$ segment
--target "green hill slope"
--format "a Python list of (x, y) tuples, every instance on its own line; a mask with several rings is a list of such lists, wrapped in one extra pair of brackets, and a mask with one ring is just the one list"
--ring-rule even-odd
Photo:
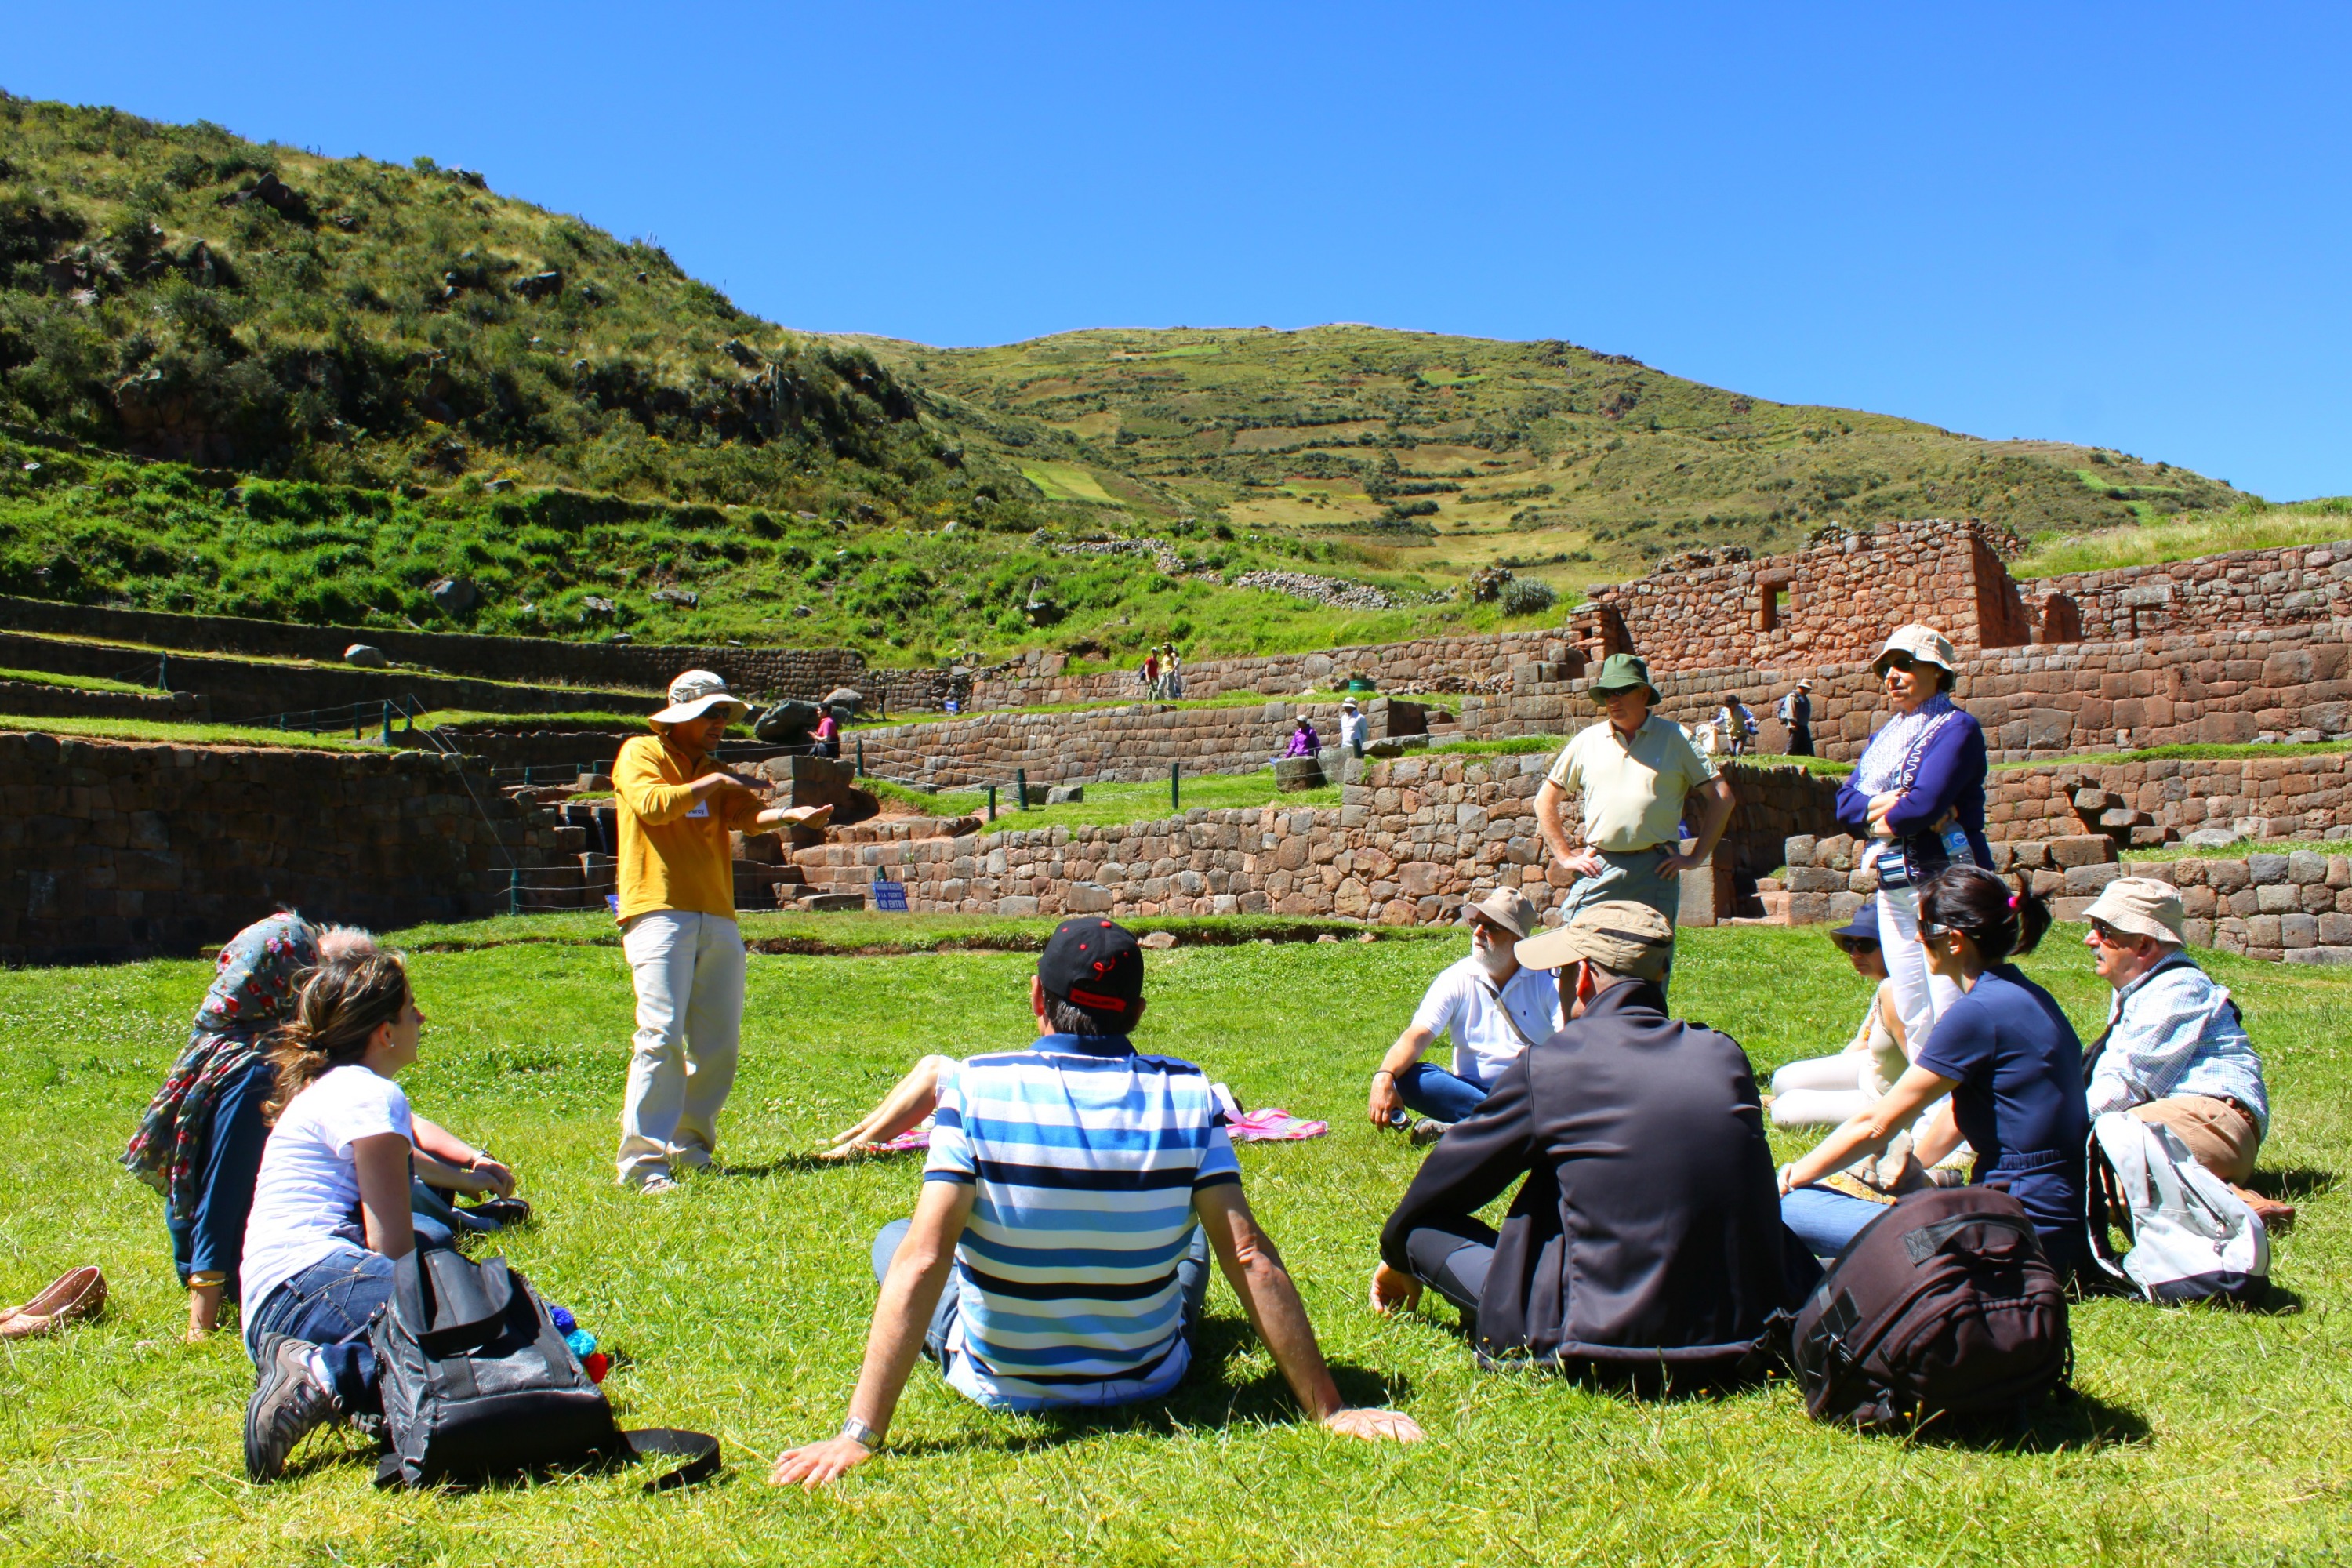
[(1658, 557), (1707, 543), (1786, 551), (1820, 525), (1927, 515), (1971, 515), (2026, 536), (2077, 533), (2238, 502), (2231, 489), (2179, 468), (2053, 442), (1988, 442), (1892, 416), (1758, 400), (1563, 342), (1501, 342), (1335, 324), (1304, 331), (1090, 331), (990, 349), (939, 350), (869, 339), (879, 359), (961, 403), (961, 422), (1013, 458), (1044, 492), (1113, 500), (1141, 511), (1216, 512), (1241, 528), (1272, 528), (1388, 542), (1398, 563), (1455, 568), (1497, 558), (1540, 562), (1577, 583), (1643, 570)]

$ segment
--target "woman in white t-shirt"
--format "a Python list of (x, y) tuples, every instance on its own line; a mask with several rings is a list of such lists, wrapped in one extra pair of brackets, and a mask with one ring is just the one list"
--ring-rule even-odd
[(299, 1438), (325, 1421), (381, 1411), (374, 1359), (362, 1331), (393, 1291), (394, 1262), (419, 1244), (410, 1208), (411, 1163), (429, 1166), (459, 1187), (465, 1173), (438, 1171), (440, 1161), (414, 1148), (411, 1110), (394, 1077), (417, 1058), (423, 1020), (398, 955), (375, 952), (317, 968), (304, 985), (293, 1019), (269, 1037), (278, 1085), (266, 1111), (273, 1125), (262, 1158), (242, 1254), (248, 1344), (259, 1378), (247, 1412), (245, 1439), (248, 1474), (257, 1484), (278, 1478)]

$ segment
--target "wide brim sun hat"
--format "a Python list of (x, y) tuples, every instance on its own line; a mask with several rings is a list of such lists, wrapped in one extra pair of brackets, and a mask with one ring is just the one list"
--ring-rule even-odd
[(1640, 689), (1647, 691), (1654, 705), (1661, 700), (1643, 659), (1633, 654), (1621, 652), (1608, 655), (1588, 687), (1588, 693), (1597, 700), (1622, 690)]
[(689, 669), (675, 679), (667, 689), (668, 706), (650, 716), (649, 722), (662, 726), (691, 721), (708, 716), (715, 708), (725, 707), (730, 722), (740, 722), (749, 712), (748, 705), (730, 690), (724, 678), (709, 670)]
[(1890, 656), (1896, 653), (1907, 654), (1916, 661), (1931, 664), (1948, 673), (1956, 673), (1956, 655), (1949, 639), (1931, 626), (1915, 623), (1898, 628), (1889, 636), (1873, 664), (1874, 671), (1883, 677), (1890, 662)]
[(1537, 927), (1538, 916), (1534, 904), (1523, 894), (1509, 888), (1496, 888), (1485, 900), (1464, 905), (1458, 923), (1468, 924), (1480, 918), (1508, 931), (1515, 938), (1526, 940)]
[(1664, 916), (1646, 905), (1626, 900), (1613, 900), (1583, 907), (1565, 925), (1517, 943), (1514, 955), (1522, 967), (1544, 970), (1559, 969), (1578, 959), (1590, 960), (1616, 974), (1654, 981), (1663, 976), (1673, 953), (1674, 931)]
[(2121, 878), (2108, 883), (2084, 912), (2084, 921), (2097, 920), (2118, 931), (2173, 944), (2183, 944), (2185, 913), (2180, 893), (2172, 884), (2150, 878)]

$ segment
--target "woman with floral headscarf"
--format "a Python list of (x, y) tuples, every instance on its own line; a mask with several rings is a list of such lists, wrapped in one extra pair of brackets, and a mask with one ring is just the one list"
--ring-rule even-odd
[[(237, 1300), (244, 1236), (268, 1129), (262, 1111), (276, 1080), (261, 1044), (264, 1036), (291, 1016), (304, 976), (324, 960), (362, 957), (375, 951), (372, 936), (348, 928), (312, 926), (292, 910), (281, 910), (245, 929), (223, 947), (214, 980), (195, 1015), (190, 1040), (147, 1110), (121, 1163), (164, 1195), (174, 1267), (189, 1293), (189, 1338), (201, 1338), (215, 1327), (222, 1300)], [(418, 1144), (441, 1163), (459, 1167), (469, 1178), (466, 1189), (511, 1194), (515, 1181), (507, 1168), (420, 1117), (415, 1122)]]

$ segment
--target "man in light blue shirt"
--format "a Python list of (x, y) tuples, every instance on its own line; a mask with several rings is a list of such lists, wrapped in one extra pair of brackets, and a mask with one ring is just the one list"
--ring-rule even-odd
[(2093, 1117), (2120, 1110), (2171, 1129), (2201, 1163), (2229, 1184), (2274, 1229), (2293, 1220), (2294, 1209), (2246, 1189), (2271, 1119), (2262, 1067), (2228, 991), (2212, 981), (2183, 951), (2183, 906), (2173, 885), (2154, 879), (2125, 877), (2108, 884), (2085, 912), (2095, 971), (2114, 988), (2107, 1029), (2086, 1053), (2088, 1109)]
[(1365, 1439), (1418, 1440), (1421, 1429), (1401, 1413), (1344, 1406), (1286, 1269), (1249, 1208), (1223, 1121), (1202, 1072), (1189, 1062), (1136, 1053), (1128, 1035), (1144, 1015), (1142, 954), (1132, 935), (1109, 921), (1083, 916), (1062, 921), (1041, 955), (1030, 996), (1040, 1036), (1027, 1047), (953, 1062), (929, 1057), (885, 1103), (889, 1114), (865, 1131), (877, 1142), (934, 1116), (923, 1190), (913, 1217), (887, 1227), (874, 1249), (881, 1289), (860, 1378), (840, 1436), (781, 1455), (770, 1479), (815, 1489), (869, 1458), (879, 1445), (919, 1353), (937, 1363), (951, 1386), (989, 1408), (1019, 1411), (1099, 1408), (1166, 1395), (1189, 1370), (1212, 1251), (1302, 1405), (1331, 1431)]

